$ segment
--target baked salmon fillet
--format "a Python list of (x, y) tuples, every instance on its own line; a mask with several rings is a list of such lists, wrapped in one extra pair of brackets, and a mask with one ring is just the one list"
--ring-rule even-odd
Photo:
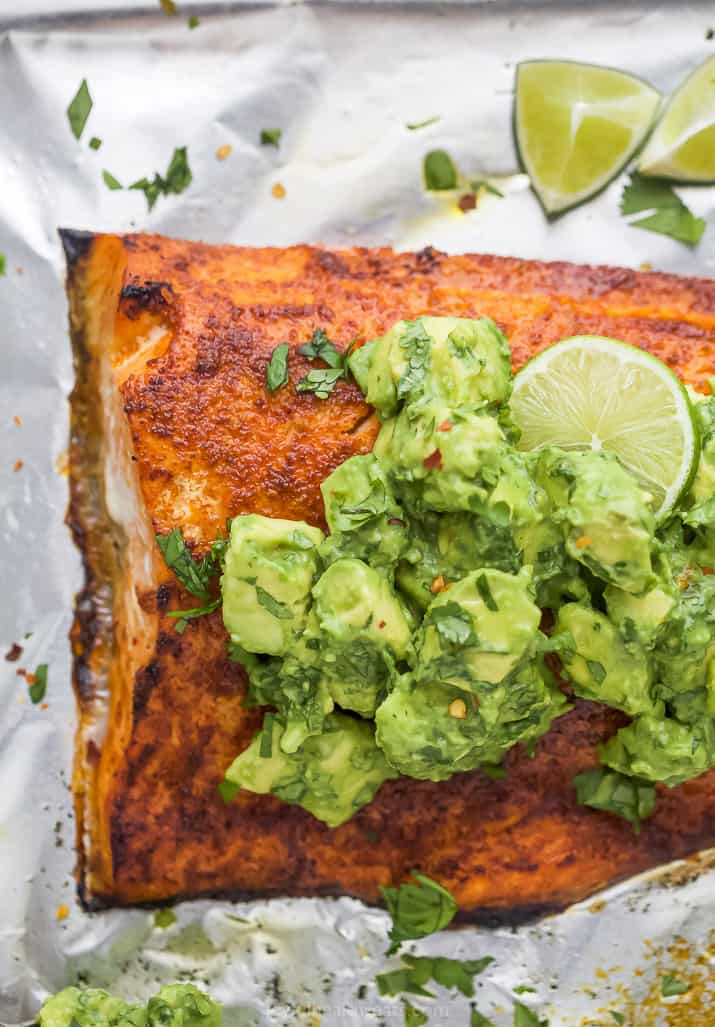
[(577, 805), (571, 779), (597, 762), (596, 747), (625, 721), (620, 713), (582, 700), (539, 741), (533, 758), (519, 745), (506, 755), (507, 777), (497, 781), (476, 770), (440, 783), (403, 778), (384, 783), (373, 802), (336, 830), (271, 796), (243, 793), (226, 805), (216, 791), (226, 769), (260, 725), (261, 712), (243, 705), (247, 678), (239, 665), (229, 662), (220, 610), (177, 633), (167, 610), (197, 605), (166, 567), (154, 537), (179, 528), (198, 557), (232, 517), (247, 511), (325, 526), (319, 484), (340, 462), (373, 446), (378, 422), (355, 385), (342, 380), (326, 400), (285, 387), (271, 396), (265, 388), (266, 365), (276, 344), (288, 341), (293, 385), (311, 368), (297, 350), (320, 327), (342, 348), (357, 336), (370, 340), (399, 320), (424, 314), (493, 317), (511, 341), (515, 368), (556, 340), (578, 333), (604, 334), (644, 347), (668, 363), (687, 382), (704, 392), (715, 367), (715, 282), (654, 273), (483, 256), (357, 248), (335, 252), (304, 245), (281, 249), (214, 246), (147, 235), (114, 236), (64, 231), (76, 383), (71, 399), (70, 502), (68, 520), (84, 559), (86, 582), (77, 599), (72, 641), (79, 719), (73, 787), (76, 806), (80, 894), (87, 907), (152, 903), (216, 892), (236, 896), (350, 895), (374, 904), (382, 886), (396, 883), (418, 868), (453, 892), (464, 920), (515, 921), (561, 908), (635, 873), (715, 843), (715, 771), (661, 794), (656, 812), (637, 836), (624, 820)]

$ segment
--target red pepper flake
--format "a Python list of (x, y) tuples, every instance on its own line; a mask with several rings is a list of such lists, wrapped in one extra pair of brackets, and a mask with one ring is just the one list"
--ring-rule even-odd
[(20, 417), (16, 414), (13, 418), (13, 420), (15, 425), (20, 426), (22, 425), (22, 421)]
[(396, 517), (392, 517), (387, 520), (388, 525), (405, 526), (405, 522), (401, 519)]
[(27, 675), (27, 671), (23, 668), (18, 668), (16, 671), (16, 675), (22, 677), (26, 677)]
[(462, 212), (466, 213), (476, 208), (477, 204), (476, 193), (465, 193), (459, 200), (457, 205)]
[(703, 567), (702, 570), (703, 575), (711, 575), (715, 573), (713, 568), (711, 567)]
[(31, 673), (25, 671), (23, 675), (26, 679), (29, 686), (32, 686), (35, 682), (35, 674)]
[(443, 423), (436, 428), (436, 432), (445, 432), (449, 431), (453, 428), (453, 424), (449, 420), (445, 420)]
[(23, 467), (24, 466), (24, 462), (20, 459), (18, 459), (15, 463), (13, 469), (16, 472), (20, 471)]
[(17, 643), (13, 643), (8, 651), (5, 655), (5, 659), (9, 662), (15, 662), (19, 659), (23, 652), (23, 647)]
[(441, 470), (442, 468), (442, 455), (439, 449), (437, 449), (429, 456), (423, 460), (423, 465), (427, 468)]
[(378, 628), (381, 629), (385, 628), (386, 622), (385, 620), (381, 620), (378, 624)]
[(47, 710), (48, 708), (48, 703), (44, 702), (42, 704), (41, 702), (40, 709), (43, 710)]

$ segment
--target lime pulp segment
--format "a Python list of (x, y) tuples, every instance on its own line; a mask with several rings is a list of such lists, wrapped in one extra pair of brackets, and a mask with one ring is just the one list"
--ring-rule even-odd
[(556, 213), (583, 201), (604, 187), (626, 164), (650, 131), (660, 103), (660, 93), (643, 80), (615, 69), (567, 61), (544, 60), (521, 63), (517, 69), (515, 119), (517, 141), (522, 160), (537, 194), (548, 213)]
[(679, 87), (672, 96), (641, 157), (638, 167), (642, 173), (693, 182), (715, 181), (715, 55), (700, 65)]
[(602, 449), (614, 452), (653, 497), (653, 508), (660, 519), (675, 505), (692, 480), (699, 455), (698, 437), (688, 396), (683, 384), (660, 360), (628, 344), (597, 336), (577, 336), (553, 345), (530, 361), (515, 377), (511, 408), (522, 435), (519, 447), (528, 451), (552, 445), (568, 450)]

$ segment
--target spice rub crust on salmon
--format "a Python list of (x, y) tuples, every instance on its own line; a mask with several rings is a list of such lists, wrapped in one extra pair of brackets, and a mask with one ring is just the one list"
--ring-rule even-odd
[[(493, 318), (510, 339), (515, 369), (550, 343), (574, 334), (603, 334), (639, 345), (664, 360), (683, 380), (704, 392), (715, 367), (715, 282), (625, 269), (536, 262), (480, 255), (447, 256), (432, 249), (409, 253), (357, 248), (334, 252), (305, 245), (281, 249), (214, 246), (147, 235), (101, 235), (64, 231), (76, 382), (71, 398), (70, 501), (68, 520), (84, 559), (85, 585), (77, 599), (72, 638), (79, 717), (73, 787), (77, 814), (80, 894), (88, 908), (160, 902), (191, 895), (348, 895), (376, 903), (382, 885), (394, 884), (418, 868), (452, 890), (464, 920), (515, 921), (563, 907), (632, 874), (715, 843), (715, 771), (660, 795), (657, 811), (637, 836), (623, 820), (576, 805), (572, 777), (597, 763), (596, 747), (626, 720), (617, 712), (581, 700), (553, 725), (531, 756), (519, 745), (506, 758), (507, 776), (497, 781), (476, 770), (440, 784), (404, 778), (384, 783), (374, 801), (336, 831), (275, 797), (241, 793), (227, 806), (216, 792), (225, 770), (260, 724), (260, 712), (243, 707), (246, 682), (241, 666), (228, 661), (220, 610), (177, 633), (167, 610), (196, 605), (165, 566), (154, 537), (178, 527), (199, 556), (232, 516), (252, 512), (324, 525), (320, 483), (345, 458), (371, 450), (378, 424), (354, 383), (341, 381), (325, 401), (293, 388), (311, 367), (296, 349), (321, 327), (339, 347), (383, 333), (395, 320), (427, 314)], [(270, 395), (264, 383), (272, 348), (283, 341), (290, 345), (290, 385)]]

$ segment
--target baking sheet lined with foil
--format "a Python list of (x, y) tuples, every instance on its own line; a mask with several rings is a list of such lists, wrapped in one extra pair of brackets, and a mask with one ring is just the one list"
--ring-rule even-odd
[[(715, 47), (706, 37), (715, 20), (711, 4), (391, 6), (341, 5), (237, 7), (234, 13), (202, 14), (198, 29), (155, 12), (74, 17), (53, 31), (14, 29), (0, 37), (0, 249), (7, 256), (7, 275), (0, 279), (0, 413), (0, 516), (5, 592), (0, 609), (0, 644), (24, 648), (16, 662), (0, 661), (0, 1016), (4, 1025), (31, 1021), (44, 995), (78, 979), (141, 1001), (169, 980), (193, 979), (225, 1004), (225, 1024), (401, 1024), (403, 1005), (377, 997), (375, 975), (398, 961), (385, 959), (388, 916), (351, 900), (200, 901), (176, 906), (176, 922), (161, 928), (147, 909), (84, 914), (75, 900), (74, 829), (69, 790), (75, 717), (67, 636), (82, 569), (63, 522), (68, 492), (64, 469), (72, 370), (58, 226), (115, 231), (149, 230), (189, 238), (260, 245), (314, 242), (334, 246), (386, 244), (614, 264), (715, 277), (715, 189), (686, 188), (681, 195), (709, 227), (696, 250), (627, 225), (618, 213), (621, 179), (589, 204), (548, 223), (517, 164), (510, 124), (514, 70), (520, 59), (557, 56), (618, 66), (647, 78), (666, 94)], [(637, 1027), (714, 1021), (715, 860), (703, 859), (624, 884), (555, 918), (514, 930), (458, 929), (420, 943), (415, 951), (465, 958), (496, 957), (477, 983), (475, 1003), (498, 1027), (512, 1023), (513, 987), (534, 988), (518, 997), (557, 1027), (614, 1023), (613, 1010)], [(463, 213), (451, 199), (424, 193), (420, 168), (425, 151), (444, 147), (469, 178), (494, 178), (506, 196), (483, 195), (476, 210)], [(150, 214), (141, 191), (109, 191), (101, 177), (105, 168), (124, 184), (165, 169), (176, 146), (186, 146), (194, 180), (185, 194), (160, 199)], [(469, 1023), (469, 1000), (439, 990), (435, 1001), (415, 999), (435, 1024)], [(65, 110), (83, 77), (95, 102), (81, 143), (70, 132)], [(48, 662), (47, 709), (29, 702), (26, 679), (16, 674)], [(663, 1000), (659, 980), (667, 972), (691, 983), (688, 995)], [(259, 145), (260, 129), (282, 127), (280, 147)], [(405, 126), (437, 116), (441, 119), (416, 132)], [(103, 139), (97, 152), (86, 145), (91, 135)]]

